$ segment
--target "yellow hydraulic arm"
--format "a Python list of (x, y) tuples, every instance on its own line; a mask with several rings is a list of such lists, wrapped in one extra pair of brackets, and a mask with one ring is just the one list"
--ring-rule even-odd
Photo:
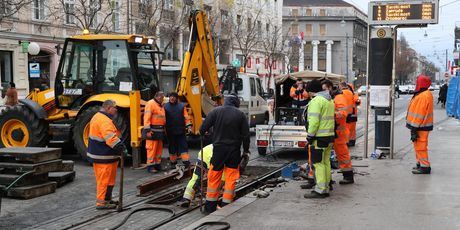
[(212, 37), (207, 17), (205, 13), (201, 11), (195, 11), (191, 13), (190, 20), (190, 35), (188, 49), (185, 54), (181, 71), (181, 77), (178, 82), (176, 90), (181, 100), (185, 102), (193, 125), (192, 130), (193, 134), (197, 134), (202, 123), (202, 95), (203, 94), (202, 85), (203, 81), (207, 93), (216, 103), (218, 105), (223, 105), (223, 98), (220, 92), (219, 83), (213, 47)]

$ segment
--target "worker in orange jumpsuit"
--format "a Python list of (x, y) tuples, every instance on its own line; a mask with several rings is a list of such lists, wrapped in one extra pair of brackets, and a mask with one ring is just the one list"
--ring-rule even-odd
[(308, 103), (309, 95), (305, 88), (304, 83), (302, 80), (301, 78), (297, 79), (296, 84), (293, 85), (290, 90), (290, 96), (293, 98), (292, 107), (297, 108), (305, 108)]
[(421, 74), (417, 79), (416, 83), (416, 87), (414, 95), (410, 101), (406, 117), (406, 127), (411, 130), (411, 140), (413, 143), (416, 154), (416, 159), (417, 163), (412, 172), (414, 174), (430, 174), (431, 168), (428, 156), (428, 139), (429, 131), (433, 131), (433, 97), (429, 89), (431, 82), (430, 78)]
[(178, 101), (178, 94), (175, 92), (171, 92), (169, 95), (169, 102), (165, 104), (164, 108), (166, 115), (166, 131), (168, 142), (169, 148), (169, 157), (171, 165), (171, 169), (176, 167), (178, 156), (181, 160), (185, 167), (189, 167), (190, 163), (189, 158), (188, 147), (186, 139), (186, 131), (190, 133), (192, 124), (185, 106), (184, 103)]
[(342, 93), (346, 100), (347, 104), (345, 108), (346, 108), (347, 114), (346, 122), (346, 126), (348, 130), (348, 135), (347, 139), (350, 140), (350, 136), (352, 127), (352, 123), (355, 122), (355, 118), (353, 111), (354, 98), (354, 94), (352, 92), (349, 88), (346, 82), (340, 82), (339, 85), (339, 87), (342, 92)]
[(334, 143), (334, 150), (336, 154), (339, 165), (340, 170), (341, 171), (344, 179), (339, 181), (339, 184), (350, 184), (354, 183), (354, 176), (352, 164), (349, 150), (347, 144), (349, 135), (349, 131), (347, 127), (346, 119), (348, 114), (348, 102), (343, 93), (339, 90), (333, 88), (332, 82), (328, 80), (324, 80), (322, 83), (324, 88), (330, 92), (334, 99), (335, 109), (335, 131), (336, 133)]
[(208, 172), (208, 177), (206, 197), (205, 210), (208, 213), (216, 211), (219, 194), (218, 189), (221, 182), (222, 173), (226, 174), (221, 206), (222, 207), (232, 202), (235, 195), (236, 180), (240, 177), (239, 165), (242, 159), (240, 147), (243, 143), (243, 155), (249, 155), (249, 147), (250, 141), (248, 121), (245, 114), (238, 109), (240, 101), (237, 95), (232, 94), (225, 97), (224, 105), (216, 108), (211, 111), (206, 118), (200, 128), (200, 134), (203, 135), (212, 128), (213, 130), (213, 151)]
[(354, 88), (352, 84), (348, 84), (349, 91), (350, 90), (353, 94), (353, 105), (352, 103), (353, 109), (353, 113), (356, 118), (356, 121), (350, 123), (350, 130), (349, 139), (347, 145), (350, 146), (355, 146), (356, 138), (356, 127), (358, 112), (358, 106), (359, 106), (361, 102), (359, 96), (359, 95), (354, 92)]
[(165, 132), (165, 123), (166, 125), (165, 111), (163, 106), (164, 94), (162, 91), (158, 91), (155, 95), (154, 98), (148, 101), (145, 107), (144, 116), (144, 122), (143, 135), (146, 140), (147, 158), (147, 172), (157, 172), (161, 170), (161, 159), (163, 147), (163, 140)]
[(115, 184), (117, 167), (120, 154), (127, 153), (125, 145), (121, 141), (119, 137), (121, 133), (114, 124), (112, 120), (117, 113), (117, 109), (115, 101), (111, 100), (107, 100), (103, 103), (101, 111), (97, 112), (92, 118), (89, 125), (89, 137), (87, 157), (90, 162), (93, 163), (93, 168), (96, 179), (97, 188), (96, 197), (96, 209), (111, 209), (116, 208), (118, 202), (112, 200), (112, 192)]

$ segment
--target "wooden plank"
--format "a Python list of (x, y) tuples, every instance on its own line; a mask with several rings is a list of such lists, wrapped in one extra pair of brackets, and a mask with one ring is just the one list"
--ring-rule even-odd
[(12, 172), (15, 173), (22, 173), (30, 171), (35, 170), (35, 175), (54, 171), (58, 171), (62, 163), (62, 159), (58, 159), (56, 160), (52, 160), (50, 161), (31, 164), (22, 163), (2, 162), (0, 162), (0, 168), (4, 168), (3, 169), (2, 173), (7, 174)]
[[(44, 174), (40, 174), (36, 175), (30, 174), (24, 177), (14, 185), (15, 187), (28, 185), (44, 183), (48, 181), (48, 173), (42, 173)], [(0, 174), (0, 185), (3, 185), (7, 186), (14, 182), (17, 178), (21, 176), (20, 174)]]
[(30, 147), (13, 147), (11, 148), (0, 148), (0, 161), (4, 162), (9, 161), (13, 159), (17, 161), (23, 161), (27, 162), (36, 163), (48, 161), (58, 159), (61, 157), (61, 148), (52, 148)]
[(46, 183), (35, 185), (16, 187), (12, 188), (7, 191), (7, 196), (10, 197), (28, 199), (52, 193), (56, 192), (55, 191), (57, 186), (57, 182), (46, 182)]
[(61, 166), (60, 170), (57, 171), (63, 172), (67, 172), (74, 171), (74, 161), (70, 160), (63, 160)]
[(73, 181), (75, 177), (75, 171), (72, 171), (68, 172), (50, 172), (48, 175), (49, 180), (57, 182), (57, 186), (60, 187), (61, 187), (66, 184)]

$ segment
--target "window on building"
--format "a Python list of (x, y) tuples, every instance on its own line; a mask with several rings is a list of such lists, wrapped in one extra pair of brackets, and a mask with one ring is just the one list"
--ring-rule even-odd
[(75, 0), (66, 0), (65, 3), (66, 22), (66, 24), (74, 24), (75, 22), (75, 16), (74, 18), (75, 11), (74, 6), (75, 8)]
[(262, 33), (262, 25), (261, 21), (258, 21), (257, 24), (257, 33), (259, 34), (257, 34), (259, 38), (261, 37)]
[(313, 9), (306, 9), (305, 14), (305, 16), (312, 16), (313, 15), (312, 10)]
[(292, 24), (291, 29), (291, 35), (296, 36), (300, 33), (299, 32), (298, 24)]
[(252, 27), (252, 18), (249, 18), (248, 16), (247, 21), (247, 30), (250, 31)]
[(322, 16), (326, 16), (326, 9), (320, 9), (319, 15)]
[(246, 64), (246, 68), (250, 69), (251, 67), (252, 69), (252, 59), (253, 58), (249, 57), (248, 56)]
[(305, 35), (308, 36), (312, 36), (312, 24), (306, 24), (305, 31)]
[(241, 25), (241, 15), (237, 15), (236, 22), (238, 26)]
[(97, 27), (98, 23), (98, 14), (99, 4), (97, 0), (90, 0), (89, 3), (89, 7), (90, 9), (89, 14), (90, 20), (93, 19), (90, 22), (90, 28), (94, 28)]
[(34, 19), (39, 20), (44, 20), (45, 18), (45, 0), (34, 0)]
[(8, 15), (10, 11), (10, 5), (5, 1), (1, 1), (0, 4), (0, 15)]
[(120, 2), (117, 0), (113, 0), (111, 4), (112, 4), (113, 13), (112, 15), (113, 31), (119, 31), (120, 29)]
[(228, 23), (228, 11), (224, 10), (221, 10), (221, 22), (224, 26), (225, 25)]
[(326, 24), (322, 24), (318, 25), (320, 26), (320, 35), (322, 36), (326, 35), (327, 31), (326, 30)]
[(174, 10), (174, 0), (165, 0), (165, 6), (164, 4), (165, 9), (170, 10)]
[(298, 15), (299, 17), (299, 10), (297, 9), (292, 9), (291, 12), (291, 16), (297, 17)]
[(267, 22), (266, 24), (266, 29), (267, 35), (270, 31), (270, 26)]
[(13, 52), (9, 51), (0, 51), (0, 74), (1, 80), (0, 80), (2, 88), (6, 93), (6, 89), (10, 86), (9, 85), (10, 82), (14, 82), (13, 75), (13, 62), (12, 60)]

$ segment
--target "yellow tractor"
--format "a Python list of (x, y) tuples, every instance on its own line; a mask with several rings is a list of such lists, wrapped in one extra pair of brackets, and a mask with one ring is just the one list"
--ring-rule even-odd
[[(25, 99), (21, 100), (19, 105), (5, 108), (0, 114), (0, 147), (8, 147), (45, 146), (51, 143), (68, 143), (71, 138), (77, 151), (83, 158), (86, 158), (89, 130), (89, 122), (92, 117), (100, 108), (102, 102), (108, 99), (112, 99), (116, 101), (119, 110), (114, 122), (122, 132), (122, 138), (133, 151), (133, 164), (136, 168), (140, 162), (139, 150), (141, 146), (142, 112), (146, 101), (150, 100), (157, 91), (161, 90), (156, 70), (153, 46), (154, 38), (136, 35), (91, 35), (87, 34), (66, 38), (56, 77), (55, 88), (43, 91), (35, 89)], [(186, 104), (193, 123), (193, 133), (197, 134), (202, 121), (203, 107), (202, 101), (214, 101), (215, 106), (222, 104), (222, 98), (219, 91), (219, 86), (212, 48), (212, 41), (206, 15), (200, 11), (193, 11), (191, 15), (191, 34), (190, 47), (183, 64), (181, 77), (177, 88), (181, 98)]]

